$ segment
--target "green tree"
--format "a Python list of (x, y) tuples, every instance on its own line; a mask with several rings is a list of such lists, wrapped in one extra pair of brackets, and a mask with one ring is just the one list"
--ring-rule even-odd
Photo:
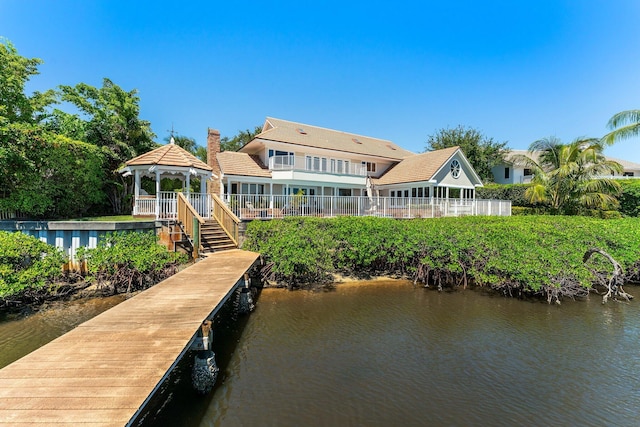
[(127, 200), (131, 195), (133, 191), (128, 179), (122, 177), (117, 171), (125, 161), (157, 147), (153, 139), (155, 135), (152, 131), (149, 122), (139, 117), (139, 98), (135, 89), (131, 91), (125, 91), (108, 78), (104, 78), (102, 87), (98, 88), (82, 83), (73, 86), (60, 86), (60, 99), (71, 103), (77, 107), (87, 118), (82, 140), (101, 147), (106, 159), (105, 166), (106, 178), (104, 190), (110, 202), (113, 213), (119, 214), (129, 210)]
[[(196, 150), (197, 148), (197, 144), (194, 138), (189, 137), (181, 135), (173, 135), (174, 143), (184, 149), (190, 153), (195, 155)], [(172, 137), (171, 135), (164, 138), (165, 143), (169, 143)]]
[(42, 93), (35, 91), (31, 96), (25, 95), (25, 83), (33, 76), (39, 74), (37, 67), (43, 62), (37, 58), (26, 58), (19, 55), (16, 49), (8, 40), (0, 38), (0, 117), (10, 122), (39, 123), (46, 115), (45, 108), (53, 103), (55, 99), (53, 89)]
[(627, 110), (616, 114), (608, 121), (608, 128), (612, 130), (602, 138), (604, 145), (612, 145), (614, 142), (640, 136), (640, 110)]
[(617, 207), (618, 203), (617, 197), (621, 191), (620, 185), (616, 180), (603, 177), (622, 172), (622, 166), (615, 162), (607, 160), (603, 153), (604, 145), (600, 139), (577, 139), (569, 144), (564, 144), (554, 136), (533, 142), (529, 148), (529, 156), (515, 156), (515, 161), (533, 169), (534, 175), (531, 185), (524, 194), (531, 203), (547, 203), (555, 211), (566, 214), (577, 214), (583, 209), (596, 209), (607, 210)]
[(104, 158), (99, 148), (89, 144), (73, 140), (47, 131), (41, 127), (26, 123), (12, 123), (0, 126), (0, 209), (14, 210), (24, 212), (31, 216), (50, 218), (79, 216), (85, 213), (94, 205), (102, 202), (104, 195), (101, 189), (104, 178), (102, 164)]
[(240, 130), (238, 132), (236, 135), (230, 138), (225, 136), (221, 138), (221, 151), (237, 151), (243, 146), (255, 138), (255, 136), (262, 132), (262, 126), (255, 126), (253, 130), (248, 129), (244, 131)]
[(485, 182), (493, 182), (493, 177), (492, 168), (495, 166), (504, 162), (504, 156), (508, 153), (507, 142), (497, 142), (486, 136), (476, 129), (460, 125), (455, 128), (444, 128), (439, 130), (434, 134), (429, 136), (426, 146), (426, 151), (432, 151), (457, 146), (459, 146), (480, 177)]

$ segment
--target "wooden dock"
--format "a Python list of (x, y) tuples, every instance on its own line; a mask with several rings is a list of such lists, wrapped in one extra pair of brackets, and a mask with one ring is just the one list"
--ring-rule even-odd
[(216, 253), (147, 290), (80, 325), (73, 330), (0, 370), (0, 425), (62, 425), (123, 426), (133, 422), (150, 398), (190, 346), (203, 321), (212, 317), (233, 292), (245, 273), (257, 262), (259, 254), (240, 250), (231, 250)]

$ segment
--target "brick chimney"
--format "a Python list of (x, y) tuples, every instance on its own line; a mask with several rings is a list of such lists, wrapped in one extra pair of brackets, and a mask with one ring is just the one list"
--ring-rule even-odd
[(209, 128), (208, 130), (207, 145), (207, 164), (213, 169), (213, 173), (218, 177), (213, 177), (208, 186), (208, 193), (213, 194), (220, 195), (221, 181), (221, 173), (219, 164), (217, 160), (217, 153), (220, 153), (221, 149), (220, 142), (220, 132), (217, 130)]

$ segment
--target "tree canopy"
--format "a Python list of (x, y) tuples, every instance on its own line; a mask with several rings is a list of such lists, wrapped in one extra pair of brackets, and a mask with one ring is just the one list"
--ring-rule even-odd
[(608, 127), (611, 131), (603, 137), (603, 143), (606, 145), (611, 145), (618, 141), (640, 136), (640, 110), (626, 110), (616, 114), (608, 121)]
[(57, 128), (60, 133), (72, 129), (74, 134), (83, 133), (80, 139), (100, 147), (105, 157), (105, 181), (104, 190), (110, 202), (112, 212), (116, 214), (129, 212), (127, 200), (131, 197), (132, 189), (128, 181), (119, 174), (118, 170), (124, 162), (138, 155), (157, 147), (153, 139), (155, 135), (152, 131), (149, 122), (139, 117), (139, 98), (136, 90), (126, 91), (107, 78), (103, 78), (103, 87), (98, 88), (82, 83), (72, 86), (63, 85), (59, 87), (59, 98), (76, 106), (87, 118), (82, 125), (79, 121), (83, 118), (59, 112), (59, 123), (71, 125)]
[(225, 136), (221, 138), (221, 151), (237, 151), (244, 145), (249, 142), (262, 132), (262, 126), (255, 126), (253, 130), (248, 129), (244, 131), (240, 130), (238, 132), (236, 135), (230, 138)]
[[(73, 217), (91, 210), (104, 212), (106, 200), (110, 201), (112, 213), (128, 212), (127, 198), (133, 193), (127, 181), (116, 172), (123, 162), (156, 146), (149, 122), (139, 118), (139, 100), (136, 90), (126, 91), (105, 77), (101, 89), (82, 83), (75, 86), (61, 86), (56, 90), (26, 94), (25, 87), (27, 81), (37, 74), (41, 59), (22, 57), (9, 41), (0, 41), (0, 209), (20, 211), (36, 217)], [(81, 114), (71, 114), (58, 109), (51, 110), (51, 105), (61, 101), (71, 102)]]
[(49, 90), (43, 93), (35, 92), (29, 97), (24, 90), (25, 86), (32, 76), (39, 74), (38, 67), (43, 61), (38, 58), (28, 58), (20, 56), (14, 46), (8, 41), (0, 38), (0, 118), (12, 122), (39, 123), (45, 115), (45, 108), (53, 103), (55, 99), (53, 90)]
[(506, 146), (507, 142), (497, 142), (486, 136), (476, 129), (460, 125), (454, 128), (444, 128), (429, 136), (426, 145), (426, 151), (432, 151), (457, 146), (459, 146), (480, 177), (485, 182), (492, 182), (493, 178), (492, 167), (504, 162), (504, 157), (508, 152)]

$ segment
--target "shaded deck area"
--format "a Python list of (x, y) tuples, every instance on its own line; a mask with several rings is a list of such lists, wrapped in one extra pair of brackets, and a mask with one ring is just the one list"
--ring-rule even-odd
[(257, 261), (260, 254), (239, 250), (230, 250), (216, 253), (147, 290), (86, 322), (64, 335), (0, 370), (0, 425), (65, 425), (122, 426), (132, 422), (178, 361), (187, 351), (203, 321), (213, 316), (235, 290), (237, 284)]

